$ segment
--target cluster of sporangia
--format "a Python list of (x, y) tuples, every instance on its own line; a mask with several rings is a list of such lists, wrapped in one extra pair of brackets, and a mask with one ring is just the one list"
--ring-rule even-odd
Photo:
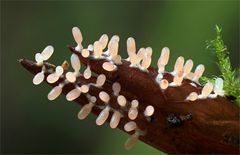
[[(72, 54), (71, 59), (71, 63), (73, 70), (64, 74), (64, 70), (63, 66), (57, 66), (54, 71), (47, 69), (44, 62), (50, 58), (54, 50), (52, 46), (47, 46), (42, 52), (35, 55), (36, 64), (42, 68), (41, 72), (37, 73), (33, 79), (33, 83), (36, 85), (40, 84), (44, 79), (45, 73), (47, 73), (47, 82), (51, 84), (56, 82), (61, 78), (63, 82), (56, 86), (49, 92), (48, 97), (49, 100), (54, 100), (60, 95), (64, 86), (69, 83), (73, 83), (76, 87), (65, 96), (68, 101), (72, 101), (78, 98), (81, 94), (86, 96), (90, 103), (84, 105), (78, 114), (78, 118), (82, 120), (88, 116), (94, 106), (96, 106), (102, 110), (96, 120), (96, 125), (103, 125), (109, 116), (109, 111), (113, 112), (110, 123), (110, 128), (116, 128), (118, 125), (123, 114), (120, 109), (114, 109), (109, 103), (111, 96), (114, 95), (117, 99), (118, 104), (124, 109), (129, 103), (128, 116), (131, 121), (125, 124), (124, 130), (128, 132), (135, 131), (130, 137), (125, 144), (126, 149), (130, 149), (137, 141), (139, 136), (144, 133), (138, 127), (135, 121), (138, 115), (138, 111), (139, 101), (136, 99), (128, 101), (125, 96), (121, 95), (121, 85), (117, 82), (113, 83), (112, 87), (113, 93), (109, 94), (104, 91), (99, 92), (98, 97), (92, 96), (89, 92), (89, 87), (96, 87), (101, 88), (105, 83), (107, 77), (103, 74), (98, 75), (95, 83), (82, 84), (76, 79), (79, 77), (83, 77), (87, 79), (91, 78), (92, 74), (90, 66), (88, 66), (83, 73), (80, 73), (80, 66), (81, 66), (79, 58), (76, 54)], [(101, 65), (103, 69), (109, 72), (115, 71), (118, 69), (117, 65), (121, 65), (122, 61), (121, 57), (118, 53), (118, 49), (119, 37), (115, 34), (108, 43), (108, 36), (104, 33), (97, 42), (96, 40), (93, 45), (89, 44), (87, 48), (83, 48), (82, 43), (82, 35), (78, 27), (74, 27), (72, 30), (73, 36), (77, 44), (75, 48), (84, 58), (101, 59), (108, 60)], [(183, 79), (189, 79), (196, 83), (191, 83), (194, 87), (205, 70), (204, 65), (201, 64), (197, 66), (194, 72), (191, 72), (193, 66), (193, 62), (190, 58), (184, 65), (184, 58), (181, 56), (177, 58), (172, 75), (174, 76), (173, 81), (169, 83), (163, 76), (166, 73), (165, 66), (168, 62), (170, 53), (169, 48), (164, 47), (158, 60), (158, 74), (155, 80), (160, 89), (163, 91), (169, 87), (177, 87), (181, 85)], [(140, 48), (136, 54), (136, 46), (134, 38), (131, 37), (127, 39), (127, 51), (129, 57), (125, 60), (130, 62), (130, 67), (134, 67), (144, 72), (147, 70), (151, 63), (152, 47)], [(215, 98), (219, 95), (224, 96), (223, 81), (221, 78), (217, 78), (214, 85), (211, 83), (207, 83), (202, 90), (200, 95), (195, 92), (191, 92), (186, 98), (186, 101), (194, 101), (198, 99)], [(148, 105), (145, 109), (144, 114), (147, 118), (154, 114), (154, 108), (152, 105)], [(96, 105), (97, 98), (104, 102), (105, 106)], [(104, 51), (103, 51), (106, 47), (108, 48)]]

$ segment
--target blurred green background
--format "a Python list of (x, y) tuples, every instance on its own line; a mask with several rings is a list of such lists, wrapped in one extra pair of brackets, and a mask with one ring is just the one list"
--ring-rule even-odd
[(202, 63), (206, 65), (206, 70), (205, 75), (219, 75), (215, 61), (216, 59), (214, 54), (205, 50), (205, 40), (215, 38), (214, 26), (218, 23), (223, 29), (223, 34), (225, 42), (228, 46), (232, 63), (235, 68), (239, 65), (239, 1), (168, 1), (134, 2), (120, 1), (116, 2), (106, 1), (99, 2), (95, 1), (53, 1), (33, 2), (29, 1), (13, 2), (1, 1), (1, 153), (78, 153), (111, 154), (159, 154), (159, 151), (139, 141), (136, 146), (130, 151), (124, 150), (123, 145), (128, 136), (117, 129), (111, 129), (107, 124), (98, 128), (95, 124), (95, 116), (92, 115), (83, 121), (79, 121), (76, 116), (81, 107), (71, 102), (67, 102), (63, 95), (53, 102), (48, 101), (46, 97), (51, 88), (45, 84), (38, 86), (32, 84), (32, 76), (18, 64), (17, 59), (22, 58), (34, 59), (34, 54), (41, 51), (49, 44), (55, 46), (55, 52), (50, 61), (56, 64), (61, 64), (65, 59), (69, 60), (70, 54), (65, 46), (68, 44), (75, 45), (70, 29), (74, 26), (79, 26), (83, 34), (85, 46), (99, 38), (103, 32), (110, 35), (117, 34), (120, 36), (120, 47), (121, 55), (126, 56), (126, 48), (125, 44), (127, 37), (131, 36), (136, 39), (138, 48), (150, 46), (154, 49), (152, 66), (156, 67), (156, 63), (159, 55), (160, 49), (165, 46), (169, 47), (171, 51), (171, 55), (170, 62), (167, 68), (170, 72), (177, 57), (183, 55), (186, 59), (193, 58), (195, 65)]

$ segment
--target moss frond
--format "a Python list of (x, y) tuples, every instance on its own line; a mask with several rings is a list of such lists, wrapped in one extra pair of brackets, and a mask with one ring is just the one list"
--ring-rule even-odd
[[(218, 64), (219, 69), (224, 80), (224, 89), (226, 93), (227, 96), (231, 96), (237, 99), (235, 100), (238, 105), (240, 105), (240, 78), (236, 76), (238, 75), (236, 74), (240, 74), (240, 67), (237, 71), (232, 68), (229, 56), (229, 52), (222, 38), (222, 33), (221, 35), (222, 29), (218, 26), (216, 24), (216, 38), (207, 42), (207, 48), (215, 53), (218, 60), (217, 64)], [(210, 78), (204, 77), (201, 79), (203, 83), (210, 82), (214, 83), (216, 77)]]

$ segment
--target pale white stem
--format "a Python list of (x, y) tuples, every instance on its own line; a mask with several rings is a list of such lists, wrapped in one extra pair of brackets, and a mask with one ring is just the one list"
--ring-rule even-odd
[(139, 101), (137, 100), (132, 100), (131, 103), (131, 107), (128, 112), (128, 117), (132, 120), (136, 119), (136, 118), (138, 115), (138, 108), (137, 110), (139, 103)]
[(146, 58), (147, 57), (151, 57), (152, 56), (152, 52), (153, 52), (151, 47), (147, 47), (145, 53)]
[(131, 105), (132, 108), (137, 108), (139, 104), (139, 101), (135, 99), (136, 100), (132, 100)]
[(89, 67), (88, 65), (83, 74), (83, 75), (85, 79), (87, 79), (91, 78), (92, 73), (90, 69), (90, 65)]
[(108, 103), (110, 100), (110, 96), (108, 95), (109, 94), (103, 91), (102, 90), (99, 94), (99, 98), (105, 103)]
[(44, 61), (42, 56), (41, 53), (36, 53), (35, 55), (35, 59), (38, 64), (40, 64)]
[(72, 69), (73, 68), (75, 72), (78, 72), (80, 70), (81, 66), (80, 60), (79, 59), (77, 55), (76, 54), (72, 54), (71, 57), (70, 61), (71, 60)]
[(81, 120), (85, 119), (90, 113), (91, 112), (94, 105), (91, 101), (90, 103), (84, 105), (78, 114), (78, 118)]
[(116, 82), (114, 84), (113, 82), (112, 89), (115, 96), (118, 96), (120, 91), (121, 91), (121, 87), (120, 83)]
[(102, 54), (103, 50), (102, 44), (98, 41), (95, 41), (93, 47), (94, 45), (94, 54), (96, 58), (100, 58)]
[(110, 62), (104, 62), (102, 66), (104, 70), (111, 72), (112, 71), (116, 70), (116, 66)]
[(76, 50), (80, 51), (82, 48), (82, 43), (83, 39), (82, 34), (79, 28), (77, 27), (73, 27), (72, 29), (72, 33), (75, 41), (78, 45), (76, 49)]
[(63, 71), (64, 71), (62, 66), (57, 66), (54, 73), (48, 75), (47, 80), (48, 83), (55, 83), (57, 80), (58, 82), (58, 80), (63, 73)]
[(180, 86), (183, 80), (183, 72), (182, 71), (178, 71), (180, 72), (176, 73), (173, 79), (173, 82), (175, 86)]
[(196, 92), (192, 92), (187, 96), (186, 100), (193, 101), (194, 101), (198, 98), (198, 94)]
[(55, 99), (61, 94), (63, 85), (59, 84), (60, 85), (56, 86), (49, 92), (48, 97), (49, 100), (54, 100)]
[(113, 35), (108, 44), (108, 50), (104, 53), (108, 55), (109, 56), (110, 54), (112, 58), (116, 56), (117, 56), (118, 50), (118, 44), (120, 39), (119, 36), (115, 35)]
[(89, 86), (87, 85), (83, 85), (79, 88), (81, 88), (82, 93), (87, 93), (89, 90)]
[(102, 45), (102, 49), (105, 49), (107, 45), (108, 41), (108, 36), (105, 34), (104, 34), (100, 37), (99, 41)]
[(146, 49), (144, 48), (140, 48), (138, 51), (137, 55), (137, 59), (136, 64), (140, 63), (140, 61), (144, 59), (145, 55), (145, 53)]
[(120, 55), (116, 55), (115, 57), (112, 57), (112, 59), (116, 65), (121, 65), (122, 63), (122, 59)]
[(225, 92), (224, 93), (223, 87), (224, 85), (223, 84), (224, 82), (222, 78), (218, 78), (215, 80), (214, 89), (214, 93), (218, 95), (223, 96)]
[(94, 48), (92, 44), (89, 44), (87, 48), (87, 50), (92, 51), (94, 50)]
[(182, 72), (183, 71), (184, 59), (181, 55), (180, 57), (178, 57), (175, 63), (174, 69), (174, 73), (172, 74), (177, 74), (178, 72)]
[(67, 72), (65, 76), (67, 80), (71, 83), (74, 83), (76, 80), (76, 74), (73, 72)]
[(48, 75), (47, 78), (47, 82), (50, 83), (55, 83), (59, 78), (59, 77), (55, 72), (53, 73)]
[(84, 49), (81, 51), (81, 55), (85, 58), (89, 57), (90, 53), (88, 49)]
[(66, 99), (69, 101), (72, 101), (79, 97), (81, 93), (81, 89), (82, 88), (78, 87), (72, 90), (66, 95)]
[(161, 52), (161, 54), (158, 60), (158, 64), (157, 62), (158, 66), (159, 73), (160, 73), (164, 72), (164, 68), (166, 68), (163, 66), (167, 65), (167, 64), (169, 60), (170, 51), (168, 47), (164, 47)]
[(118, 53), (118, 41), (117, 40), (113, 40), (109, 42), (108, 49), (112, 57), (116, 57)]
[(100, 74), (97, 78), (96, 83), (96, 87), (102, 87), (104, 84), (106, 80), (106, 76), (104, 74)]
[(132, 135), (131, 135), (125, 143), (124, 145), (126, 150), (130, 150), (136, 143), (137, 142), (140, 135), (138, 132), (136, 132)]
[(120, 112), (118, 111), (114, 111), (114, 112), (111, 118), (110, 125), (111, 128), (116, 128), (118, 125), (122, 116)]
[(133, 120), (137, 118), (136, 117), (138, 116), (138, 109), (134, 107), (131, 107), (128, 112), (128, 115), (129, 119)]
[(120, 39), (118, 35), (113, 35), (111, 39), (109, 40), (111, 41), (116, 40), (118, 43), (120, 40)]
[(151, 57), (145, 57), (142, 62), (142, 66), (145, 70), (149, 68), (151, 64)]
[(186, 73), (185, 78), (186, 78), (190, 80), (194, 80), (193, 79), (195, 75), (195, 74), (191, 72), (187, 74)]
[(63, 74), (64, 70), (62, 66), (57, 66), (55, 70), (55, 73), (59, 76), (61, 76)]
[(156, 77), (155, 79), (157, 83), (160, 83), (161, 79), (162, 81), (163, 76), (162, 72), (161, 74), (160, 72)]
[(169, 84), (169, 83), (166, 79), (162, 79), (159, 84), (161, 89), (163, 89), (163, 90), (168, 88)]
[(42, 71), (36, 74), (33, 79), (33, 83), (34, 85), (38, 85), (43, 82), (44, 78), (44, 72), (42, 69)]
[(158, 68), (158, 73), (160, 74), (164, 73), (165, 69), (165, 65), (159, 65)]
[(90, 102), (95, 103), (97, 100), (98, 99), (94, 96), (91, 96), (89, 99)]
[(191, 59), (187, 60), (184, 66), (183, 72), (184, 70), (184, 75), (186, 75), (191, 72), (193, 66), (193, 62)]
[(109, 115), (109, 111), (110, 109), (108, 106), (102, 110), (98, 116), (96, 120), (96, 124), (99, 126), (104, 124), (107, 119)]
[(194, 75), (193, 81), (199, 82), (198, 81), (198, 80), (202, 75), (205, 69), (204, 65), (201, 64), (197, 66), (195, 70)]
[(117, 97), (117, 101), (120, 106), (123, 107), (125, 106), (127, 102), (126, 98), (122, 95), (120, 95)]
[(46, 47), (41, 53), (41, 54), (43, 61), (45, 61), (49, 59), (52, 55), (54, 51), (54, 50), (53, 46), (50, 45)]
[(127, 39), (127, 51), (129, 56), (133, 54), (136, 54), (136, 44), (134, 38), (131, 37)]
[(204, 87), (202, 89), (201, 95), (199, 95), (199, 98), (203, 98), (203, 99), (208, 97), (212, 91), (213, 89), (213, 84), (209, 82), (207, 83), (206, 83)]
[(137, 127), (136, 123), (133, 121), (131, 121), (127, 123), (124, 125), (124, 130), (128, 132), (135, 130)]
[(150, 105), (146, 107), (144, 113), (144, 115), (148, 117), (153, 115), (154, 113), (154, 107), (151, 105)]

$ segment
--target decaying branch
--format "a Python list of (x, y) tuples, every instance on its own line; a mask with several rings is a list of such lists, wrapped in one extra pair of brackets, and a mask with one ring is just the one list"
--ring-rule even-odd
[[(198, 79), (201, 75), (204, 69), (202, 66), (198, 67), (194, 73), (190, 72), (192, 67), (192, 62), (190, 61), (183, 66), (184, 59), (180, 58), (177, 61), (173, 72), (165, 72), (164, 67), (167, 63), (169, 55), (168, 49), (164, 48), (158, 64), (158, 69), (153, 68), (148, 65), (151, 60), (151, 49), (147, 48), (141, 51), (136, 54), (135, 43), (131, 38), (127, 41), (129, 58), (124, 60), (115, 53), (118, 43), (116, 36), (111, 39), (108, 46), (108, 50), (104, 53), (101, 52), (107, 45), (106, 36), (101, 38), (91, 47), (84, 49), (81, 44), (82, 40), (79, 29), (73, 28), (73, 34), (75, 39), (78, 44), (77, 48), (70, 46), (68, 47), (73, 54), (71, 60), (74, 71), (69, 73), (66, 63), (57, 68), (57, 67), (44, 61), (48, 59), (52, 53), (50, 47), (40, 54), (36, 55), (36, 62), (26, 59), (19, 60), (23, 67), (35, 75), (34, 83), (39, 84), (42, 78), (54, 88), (47, 97), (51, 100), (56, 98), (59, 92), (64, 94), (69, 101), (73, 100), (83, 106), (78, 116), (80, 119), (84, 119), (90, 111), (97, 115), (96, 125), (102, 125), (105, 121), (110, 122), (111, 129), (116, 127), (131, 135), (125, 145), (126, 149), (130, 149), (138, 139), (158, 149), (167, 153), (228, 153), (235, 154), (239, 153), (239, 133), (240, 125), (239, 116), (240, 108), (223, 96), (218, 88), (222, 86), (215, 87), (208, 83), (203, 87), (198, 84)], [(88, 67), (84, 73), (79, 73), (79, 61)]]

